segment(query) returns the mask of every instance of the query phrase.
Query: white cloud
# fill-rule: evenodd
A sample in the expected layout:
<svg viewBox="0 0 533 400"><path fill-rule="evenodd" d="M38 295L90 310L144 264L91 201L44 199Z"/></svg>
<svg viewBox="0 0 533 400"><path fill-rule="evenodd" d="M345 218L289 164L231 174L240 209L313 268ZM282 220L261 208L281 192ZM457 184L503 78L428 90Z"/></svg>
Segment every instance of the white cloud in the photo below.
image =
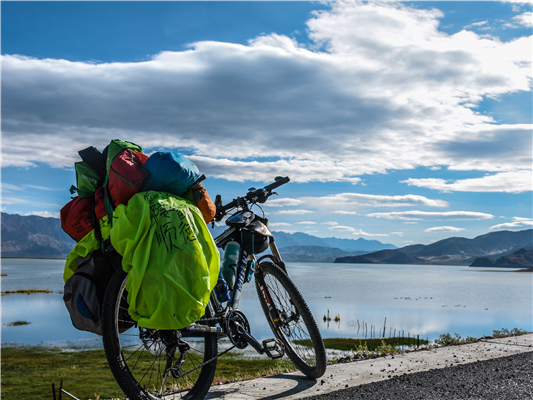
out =
<svg viewBox="0 0 533 400"><path fill-rule="evenodd" d="M495 229L514 228L530 227L533 226L533 219L529 218L518 217L514 217L512 222L503 223L501 224L495 225L489 228L491 230Z"/></svg>
<svg viewBox="0 0 533 400"><path fill-rule="evenodd" d="M403 212L375 213L367 214L368 217L384 218L394 220L425 220L429 221L434 220L475 220L490 219L494 217L493 215L479 212L460 211L442 212L407 211Z"/></svg>
<svg viewBox="0 0 533 400"><path fill-rule="evenodd" d="M488 23L488 21L479 21L481 22L476 22L471 24L464 27L466 29L474 27L482 27L487 25Z"/></svg>
<svg viewBox="0 0 533 400"><path fill-rule="evenodd" d="M435 199L429 199L423 196L409 194L392 196L382 195L375 195L355 193L341 193L322 197L306 197L300 198L309 206L320 208L328 207L343 210L335 211L333 213L344 214L350 214L355 215L357 211L348 211L351 209L363 207L400 207L417 206L440 207L449 207L446 201Z"/></svg>
<svg viewBox="0 0 533 400"><path fill-rule="evenodd" d="M465 228L461 228L450 226L441 226L439 227L435 227L426 229L425 232L457 232L465 230Z"/></svg>
<svg viewBox="0 0 533 400"><path fill-rule="evenodd" d="M64 189L65 188L60 189L56 188L44 187L46 186L30 185L29 184L24 186L27 187L31 189L34 189L48 191L63 191Z"/></svg>
<svg viewBox="0 0 533 400"><path fill-rule="evenodd" d="M189 49L179 52L162 52L143 62L87 63L9 55L2 55L2 138L4 166L30 167L41 161L56 167L71 167L80 148L93 144L101 149L115 136L127 139L149 148L176 146L189 149L192 159L206 175L235 181L254 180L270 181L276 175L289 175L295 182L342 181L361 183L361 175L420 167L451 166L460 169L502 172L531 168L531 125L501 125L474 109L484 98L531 90L531 37L525 37L510 41L481 36L466 29L451 36L438 30L441 11L417 9L398 3L330 2L331 10L318 12L308 21L309 35L315 43L306 47L287 37L273 34L251 39L248 45L208 41L195 43ZM463 146L472 148L491 139L476 152L462 152L453 144L468 137ZM512 150L503 155L490 146L507 142Z"/></svg>
<svg viewBox="0 0 533 400"><path fill-rule="evenodd" d="M452 182L448 180L431 178L425 179L416 179L410 178L402 182L411 186L415 186L438 190L446 192L456 191L467 192L496 192L519 193L533 190L533 177L531 169L522 171L504 172L486 176L479 178L475 178L459 180Z"/></svg>
<svg viewBox="0 0 533 400"><path fill-rule="evenodd" d="M326 222L320 223L324 225L329 225L333 226L335 225L339 225L339 223L331 221L330 222Z"/></svg>
<svg viewBox="0 0 533 400"><path fill-rule="evenodd" d="M340 210L338 211L337 211L332 212L336 214L349 215L357 215L357 212L355 211L344 211Z"/></svg>
<svg viewBox="0 0 533 400"><path fill-rule="evenodd" d="M301 200L289 198L284 198L274 199L270 198L267 203L264 204L264 206L276 207L295 206L300 205L305 203Z"/></svg>
<svg viewBox="0 0 533 400"><path fill-rule="evenodd" d="M291 223L279 222L273 222L275 223L269 222L269 228L275 228L287 226L292 226L292 224Z"/></svg>
<svg viewBox="0 0 533 400"><path fill-rule="evenodd" d="M372 237L377 236L390 236L387 234L373 234L365 232L364 231L360 229L356 229L352 227L339 225L337 226L333 226L327 229L329 229L329 230L345 232L349 232L357 236L368 236Z"/></svg>
<svg viewBox="0 0 533 400"><path fill-rule="evenodd" d="M296 230L286 229L276 229L275 233L276 232L281 232L290 233L294 233L298 232Z"/></svg>
<svg viewBox="0 0 533 400"><path fill-rule="evenodd" d="M309 210L282 210L277 212L277 214L298 215L301 215L313 213L313 211Z"/></svg>
<svg viewBox="0 0 533 400"><path fill-rule="evenodd" d="M59 212L41 211L33 211L35 212L31 212L24 214L27 216L31 215L43 217L48 218L58 218L60 217L60 213Z"/></svg>
<svg viewBox="0 0 533 400"><path fill-rule="evenodd" d="M533 26L533 13L531 12L525 12L521 14L514 17L513 19L522 25L523 25L530 28Z"/></svg>
<svg viewBox="0 0 533 400"><path fill-rule="evenodd" d="M352 227L340 225L337 225L333 226L329 227L331 228L327 228L330 230L348 232L353 232L355 229Z"/></svg>
<svg viewBox="0 0 533 400"><path fill-rule="evenodd" d="M303 225L313 225L317 224L316 222L312 221L303 221L299 222L296 222L296 224Z"/></svg>
<svg viewBox="0 0 533 400"><path fill-rule="evenodd" d="M401 237L403 237L404 233L402 232L391 232L391 234L397 235Z"/></svg>
<svg viewBox="0 0 533 400"><path fill-rule="evenodd" d="M18 198L2 196L1 200L2 204L7 204L5 205L13 204L24 203L28 203L28 201L27 200L22 198Z"/></svg>
<svg viewBox="0 0 533 400"><path fill-rule="evenodd" d="M16 185L5 183L1 183L1 190L2 192L7 191L22 191L25 190L21 187Z"/></svg>

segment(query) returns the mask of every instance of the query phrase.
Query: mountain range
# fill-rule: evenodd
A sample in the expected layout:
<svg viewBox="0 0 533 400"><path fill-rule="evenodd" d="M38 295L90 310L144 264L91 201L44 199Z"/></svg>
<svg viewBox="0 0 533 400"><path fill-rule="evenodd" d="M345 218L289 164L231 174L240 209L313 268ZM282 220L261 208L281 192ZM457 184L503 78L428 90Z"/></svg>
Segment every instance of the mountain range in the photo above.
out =
<svg viewBox="0 0 533 400"><path fill-rule="evenodd" d="M1 257L48 258L65 258L74 246L76 242L62 230L60 220L56 218L48 218L37 216L24 216L13 214L1 213ZM290 261L323 262L332 262L338 257L361 254L388 248L396 248L396 246L373 240L357 239L320 238L300 232L296 233L274 232L278 246L285 260ZM225 230L226 226L218 225L210 229L214 238Z"/></svg>
<svg viewBox="0 0 533 400"><path fill-rule="evenodd" d="M385 249L396 249L397 247L391 244L385 244L375 240L367 240L362 238L354 239L342 239L333 237L325 238L321 238L301 232L291 233L280 231L273 231L277 246L284 260L288 262L321 262L326 263L333 262L336 258L341 257L358 255ZM222 225L217 225L213 228L210 227L213 237L220 235L226 227Z"/></svg>
<svg viewBox="0 0 533 400"><path fill-rule="evenodd" d="M493 232L470 239L457 237L448 238L429 245L414 245L392 250L383 250L362 255L340 257L335 260L336 263L395 264L461 265L482 264L479 258L486 258L484 266L522 266L533 267L531 261L528 256L533 248L533 229L519 231L503 231ZM501 257L508 257L497 262Z"/></svg>
<svg viewBox="0 0 533 400"><path fill-rule="evenodd" d="M498 231L479 236L473 239L454 237L442 240L429 245L414 245L398 248L391 244L385 244L375 240L357 239L321 238L300 232L292 233L278 231L274 233L278 247L285 261L350 263L463 265L484 266L532 266L533 240L533 229L519 231ZM1 213L1 257L51 258L65 258L76 243L62 230L59 218L47 218L36 216L22 216L15 214ZM218 225L211 229L214 238L224 231L226 226Z"/></svg>
<svg viewBox="0 0 533 400"><path fill-rule="evenodd" d="M76 243L71 237L62 230L59 218L46 218L38 216L21 216L17 214L9 214L1 212L1 257L47 258L65 258L75 245Z"/></svg>

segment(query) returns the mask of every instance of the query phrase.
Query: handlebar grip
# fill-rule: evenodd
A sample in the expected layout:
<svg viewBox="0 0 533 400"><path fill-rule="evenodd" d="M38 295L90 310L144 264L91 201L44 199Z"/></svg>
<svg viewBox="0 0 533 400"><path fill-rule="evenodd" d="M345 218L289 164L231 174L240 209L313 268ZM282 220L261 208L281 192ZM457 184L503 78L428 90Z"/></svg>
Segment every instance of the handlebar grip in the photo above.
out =
<svg viewBox="0 0 533 400"><path fill-rule="evenodd" d="M234 200L222 207L222 208L224 212L230 209L237 207L239 203L238 202L235 198Z"/></svg>
<svg viewBox="0 0 533 400"><path fill-rule="evenodd" d="M266 186L265 186L264 190L265 189L268 191L270 191L289 182L290 180L289 176L278 179L273 183Z"/></svg>

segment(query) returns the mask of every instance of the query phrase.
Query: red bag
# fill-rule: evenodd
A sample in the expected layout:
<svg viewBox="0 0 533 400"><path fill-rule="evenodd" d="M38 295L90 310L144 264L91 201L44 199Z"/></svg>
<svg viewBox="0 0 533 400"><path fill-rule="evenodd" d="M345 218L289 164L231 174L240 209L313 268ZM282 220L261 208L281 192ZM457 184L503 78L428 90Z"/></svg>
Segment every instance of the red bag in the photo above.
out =
<svg viewBox="0 0 533 400"><path fill-rule="evenodd" d="M148 173L142 166L149 157L142 153L132 150L126 149L119 154L113 161L109 173L107 186L114 208L120 204L127 204L130 198L140 190L144 180L148 175Z"/></svg>
<svg viewBox="0 0 533 400"><path fill-rule="evenodd" d="M99 222L103 217L107 215L106 209L105 208L104 193L104 189L101 185L95 192L95 214Z"/></svg>
<svg viewBox="0 0 533 400"><path fill-rule="evenodd" d="M64 231L75 240L78 242L90 232L94 229L92 214L92 209L94 201L93 197L88 197L84 198L76 197L62 208L60 212L61 225Z"/></svg>

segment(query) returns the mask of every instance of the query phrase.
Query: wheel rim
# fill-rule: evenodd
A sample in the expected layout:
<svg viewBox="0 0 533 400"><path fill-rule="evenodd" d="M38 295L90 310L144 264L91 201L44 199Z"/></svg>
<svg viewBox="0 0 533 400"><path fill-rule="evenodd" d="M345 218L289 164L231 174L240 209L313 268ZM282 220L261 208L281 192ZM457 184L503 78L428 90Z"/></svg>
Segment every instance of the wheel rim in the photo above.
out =
<svg viewBox="0 0 533 400"><path fill-rule="evenodd" d="M270 274L266 273L264 276L264 282L268 290L272 306L276 309L279 316L279 321L274 322L278 334L287 347L285 351L290 351L312 368L317 365L317 360L311 336L306 326L304 321L289 294L285 289L280 281Z"/></svg>
<svg viewBox="0 0 533 400"><path fill-rule="evenodd" d="M126 278L119 291L119 296L121 300L116 302L115 319L116 323L115 329L117 334L122 361L135 380L151 398L163 398L168 399L193 397L196 390L195 385L199 379L203 369L201 365L212 357L216 352L216 344L202 336L189 336L178 339L181 334L177 331L163 331L132 326L121 333L118 331L132 325L133 321L127 312L128 308L126 285ZM187 344L189 349L181 351L184 347L183 343ZM178 341L182 343L178 346Z"/></svg>

